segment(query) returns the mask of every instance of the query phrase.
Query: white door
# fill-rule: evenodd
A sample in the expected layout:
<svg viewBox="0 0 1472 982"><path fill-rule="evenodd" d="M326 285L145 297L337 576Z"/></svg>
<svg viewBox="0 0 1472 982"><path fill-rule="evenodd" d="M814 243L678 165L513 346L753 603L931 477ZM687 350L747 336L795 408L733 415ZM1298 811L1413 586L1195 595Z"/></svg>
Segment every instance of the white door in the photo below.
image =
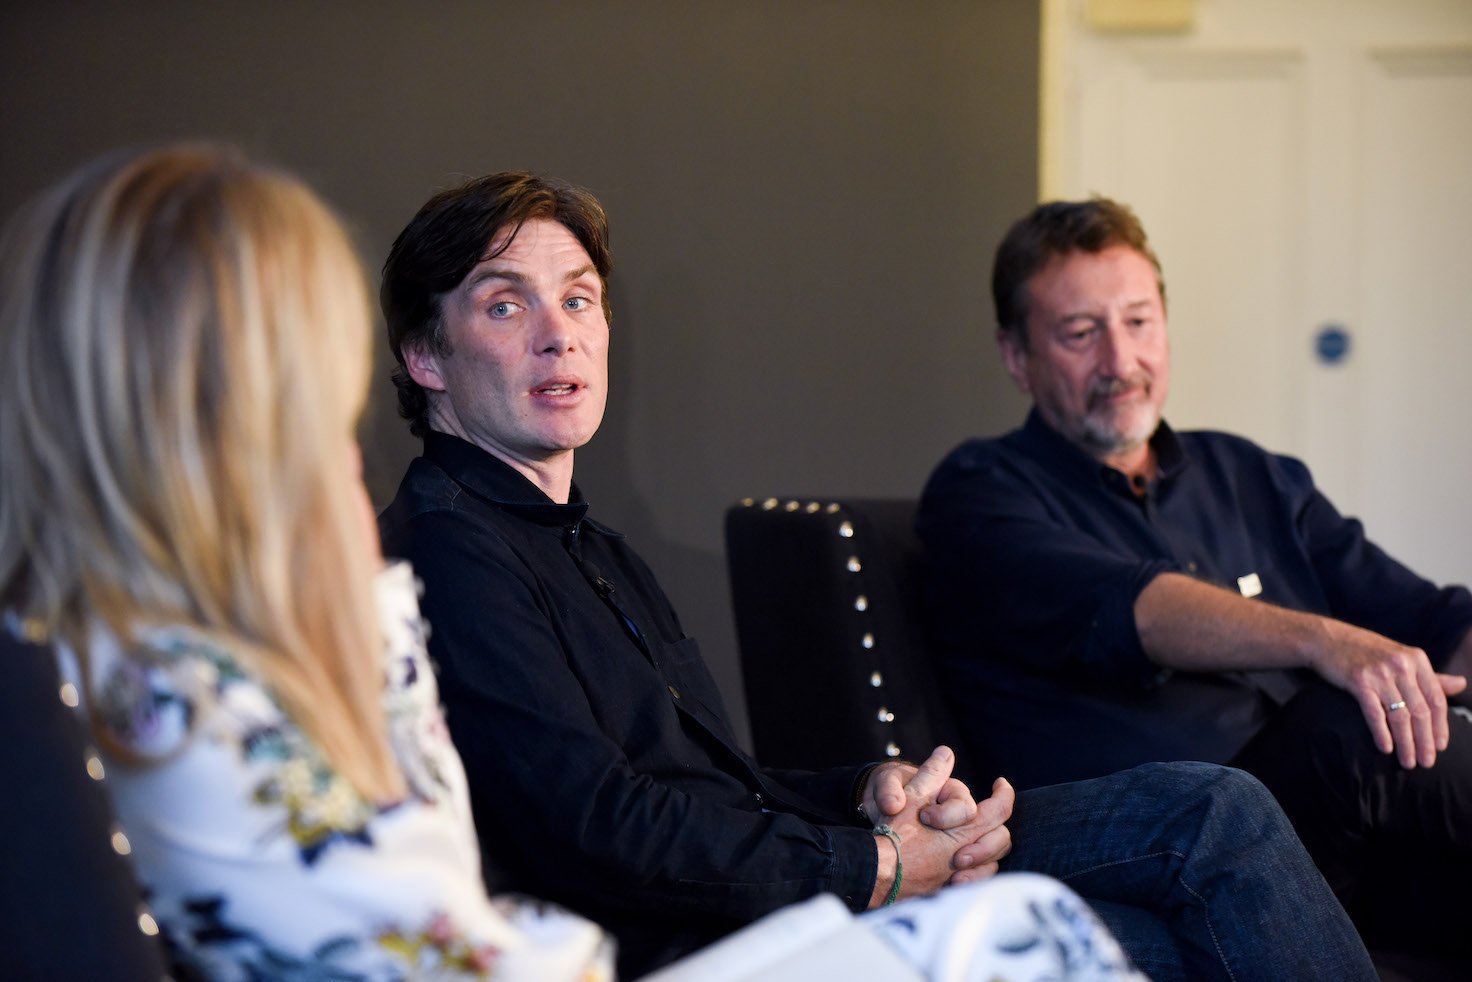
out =
<svg viewBox="0 0 1472 982"><path fill-rule="evenodd" d="M1303 458L1340 509L1363 518L1372 537L1421 573L1442 582L1472 580L1472 0L1044 0L1043 197L1110 195L1135 207L1165 268L1173 349L1173 379L1167 416L1177 427L1225 429ZM1140 20L1181 15L1191 26L1149 31Z"/></svg>

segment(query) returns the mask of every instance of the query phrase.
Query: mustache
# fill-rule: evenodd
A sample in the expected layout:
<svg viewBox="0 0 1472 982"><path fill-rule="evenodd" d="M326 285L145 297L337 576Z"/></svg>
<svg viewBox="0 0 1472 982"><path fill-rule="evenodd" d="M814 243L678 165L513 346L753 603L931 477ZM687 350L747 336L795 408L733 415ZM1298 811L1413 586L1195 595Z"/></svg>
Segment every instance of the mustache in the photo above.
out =
<svg viewBox="0 0 1472 982"><path fill-rule="evenodd" d="M1087 391L1087 399L1090 404L1102 399L1126 393L1136 389L1148 390L1150 382L1148 378L1142 375L1136 375L1128 377L1120 378L1100 379L1091 383Z"/></svg>

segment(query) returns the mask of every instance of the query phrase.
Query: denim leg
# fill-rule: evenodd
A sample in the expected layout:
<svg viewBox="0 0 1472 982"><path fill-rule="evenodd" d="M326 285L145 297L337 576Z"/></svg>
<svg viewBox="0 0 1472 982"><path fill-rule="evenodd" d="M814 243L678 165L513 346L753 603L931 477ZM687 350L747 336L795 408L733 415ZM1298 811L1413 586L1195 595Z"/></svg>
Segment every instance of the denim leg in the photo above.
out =
<svg viewBox="0 0 1472 982"><path fill-rule="evenodd" d="M1187 969L1181 946L1168 924L1155 912L1142 907L1087 897L1087 901L1095 913L1120 943L1136 967L1154 982L1190 982L1192 975Z"/></svg>
<svg viewBox="0 0 1472 982"><path fill-rule="evenodd" d="M1363 943L1269 793L1249 774L1216 765L1186 762L1149 764L1102 778L1021 792L1010 823L1014 847L1001 869L1041 872L1062 880L1087 899L1105 901L1099 912L1128 952L1141 951L1141 962L1159 961L1158 938L1141 937L1136 925L1112 916L1107 904L1122 904L1152 912L1162 918L1177 942L1187 977L1249 980L1283 978L1377 979Z"/></svg>

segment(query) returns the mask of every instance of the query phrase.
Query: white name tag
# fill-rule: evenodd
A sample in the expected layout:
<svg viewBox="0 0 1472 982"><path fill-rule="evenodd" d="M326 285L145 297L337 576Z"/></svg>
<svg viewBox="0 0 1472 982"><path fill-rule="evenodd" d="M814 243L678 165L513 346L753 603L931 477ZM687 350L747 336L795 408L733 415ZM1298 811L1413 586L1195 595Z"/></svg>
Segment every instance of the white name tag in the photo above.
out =
<svg viewBox="0 0 1472 982"><path fill-rule="evenodd" d="M1260 595L1263 589L1258 573L1251 573L1237 578L1237 584L1242 597L1251 598Z"/></svg>

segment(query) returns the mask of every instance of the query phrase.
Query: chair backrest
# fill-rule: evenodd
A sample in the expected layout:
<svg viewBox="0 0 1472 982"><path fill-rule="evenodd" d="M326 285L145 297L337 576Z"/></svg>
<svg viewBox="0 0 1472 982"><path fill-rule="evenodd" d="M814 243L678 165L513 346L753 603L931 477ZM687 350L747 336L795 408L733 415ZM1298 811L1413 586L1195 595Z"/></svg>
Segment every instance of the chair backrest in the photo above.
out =
<svg viewBox="0 0 1472 982"><path fill-rule="evenodd" d="M0 950L6 979L157 981L165 976L163 951L129 862L118 851L126 840L117 838L110 802L100 781L101 771L80 714L63 704L76 705L76 690L63 687L52 651L19 641L0 626L0 785L7 801L0 811Z"/></svg>
<svg viewBox="0 0 1472 982"><path fill-rule="evenodd" d="M905 499L768 498L743 500L727 510L725 526L728 569L756 758L765 765L815 768L895 757L921 760L936 743L955 744L958 736L935 676L921 616L921 545L912 528L916 501Z"/></svg>

